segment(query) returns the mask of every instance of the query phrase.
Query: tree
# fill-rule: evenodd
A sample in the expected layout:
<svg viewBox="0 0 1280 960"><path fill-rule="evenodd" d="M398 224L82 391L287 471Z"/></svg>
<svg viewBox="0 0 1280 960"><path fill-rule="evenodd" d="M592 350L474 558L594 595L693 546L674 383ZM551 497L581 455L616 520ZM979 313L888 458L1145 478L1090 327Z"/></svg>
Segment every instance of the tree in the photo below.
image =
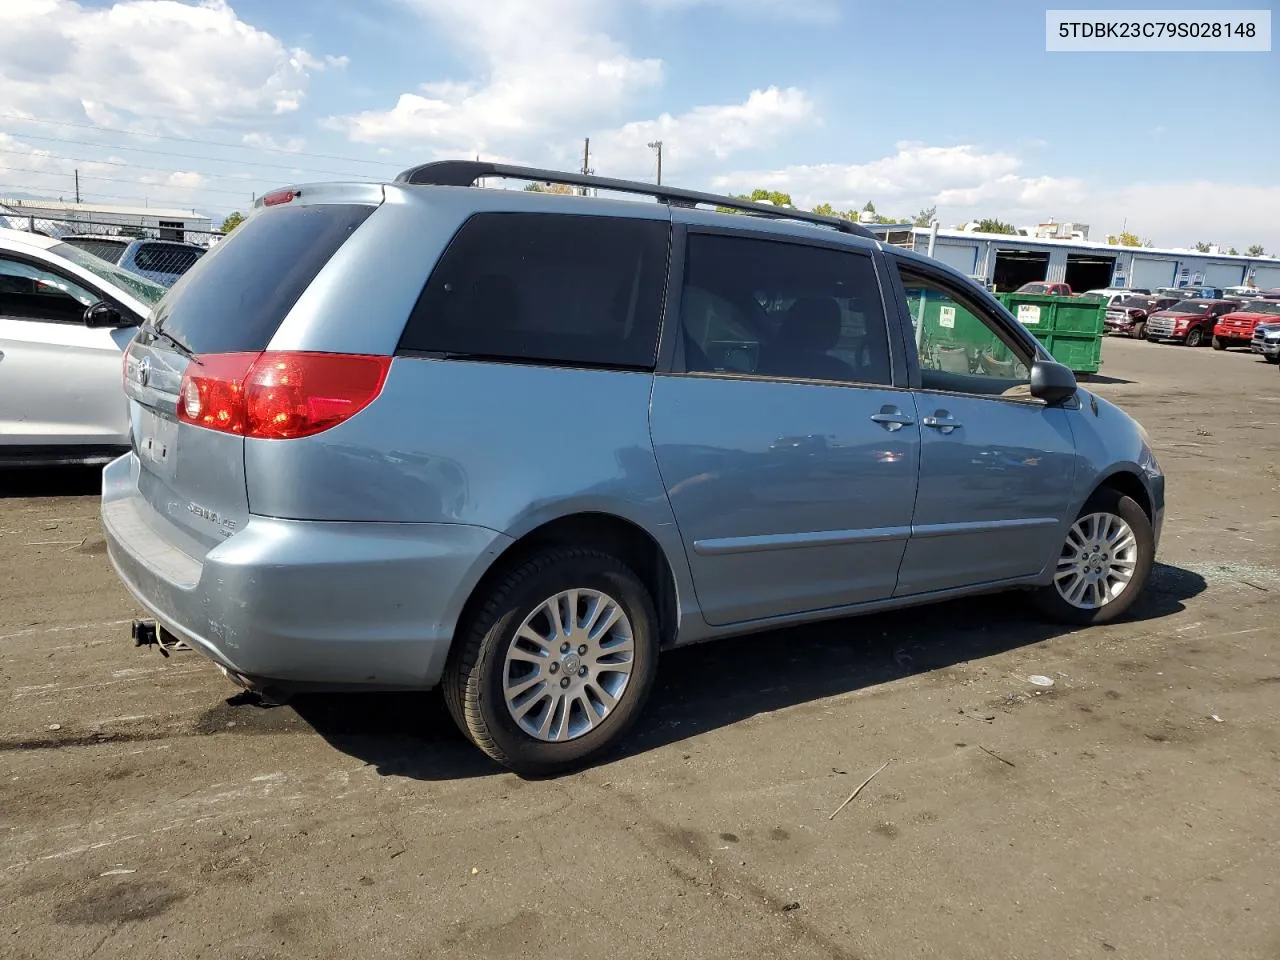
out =
<svg viewBox="0 0 1280 960"><path fill-rule="evenodd" d="M815 206L812 211L814 214L831 217L844 216L844 212L835 210L834 206L826 201Z"/></svg>
<svg viewBox="0 0 1280 960"><path fill-rule="evenodd" d="M1197 241L1195 244L1196 251L1200 253L1208 253L1210 250L1210 244L1202 241Z"/></svg>
<svg viewBox="0 0 1280 960"><path fill-rule="evenodd" d="M243 222L245 218L240 212L236 211L226 216L222 224L220 229L223 234L228 234Z"/></svg>
<svg viewBox="0 0 1280 960"><path fill-rule="evenodd" d="M564 184L540 183L534 182L526 185L523 189L527 192L537 192L561 195L568 195L574 193L574 188Z"/></svg>
<svg viewBox="0 0 1280 960"><path fill-rule="evenodd" d="M766 202L782 207L794 207L793 200L789 193L778 191L772 191L761 188L756 188L750 194L734 195L736 199L759 203ZM717 211L723 213L740 213L736 209L724 207L716 207Z"/></svg>
<svg viewBox="0 0 1280 960"><path fill-rule="evenodd" d="M1233 246L1228 249L1227 254L1233 256L1238 255L1237 249Z"/></svg>
<svg viewBox="0 0 1280 960"><path fill-rule="evenodd" d="M1112 245L1119 245L1129 247L1138 247L1143 245L1141 239L1135 234L1124 230L1118 237L1108 237L1108 242Z"/></svg>
<svg viewBox="0 0 1280 960"><path fill-rule="evenodd" d="M1263 256L1265 251L1262 245L1258 244L1254 244L1247 249L1247 253L1249 256L1258 257Z"/></svg>
<svg viewBox="0 0 1280 960"><path fill-rule="evenodd" d="M978 232L1005 234L1016 234L1018 230L1011 224L1007 223L995 218L984 218L978 222Z"/></svg>
<svg viewBox="0 0 1280 960"><path fill-rule="evenodd" d="M912 222L914 226L921 227L929 227L936 216L936 205L923 209L916 215Z"/></svg>
<svg viewBox="0 0 1280 960"><path fill-rule="evenodd" d="M867 212L872 214L876 214L876 209L873 202L869 201L863 206L863 212Z"/></svg>

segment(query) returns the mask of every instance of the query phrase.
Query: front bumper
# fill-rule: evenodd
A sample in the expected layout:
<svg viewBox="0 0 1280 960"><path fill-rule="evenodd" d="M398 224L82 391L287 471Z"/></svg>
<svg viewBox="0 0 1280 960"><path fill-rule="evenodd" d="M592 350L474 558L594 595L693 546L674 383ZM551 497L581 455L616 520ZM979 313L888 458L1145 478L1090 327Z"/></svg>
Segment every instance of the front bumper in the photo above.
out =
<svg viewBox="0 0 1280 960"><path fill-rule="evenodd" d="M197 557L182 538L166 536L166 521L138 494L128 454L104 470L102 517L110 560L123 583L163 628L233 673L256 680L340 688L383 687L423 689L438 683L464 602L485 569L511 541L488 528L462 524L354 523L301 521L252 516L242 530Z"/></svg>
<svg viewBox="0 0 1280 960"><path fill-rule="evenodd" d="M1273 358L1280 357L1280 340L1260 340L1256 339L1250 342L1251 351L1269 358Z"/></svg>

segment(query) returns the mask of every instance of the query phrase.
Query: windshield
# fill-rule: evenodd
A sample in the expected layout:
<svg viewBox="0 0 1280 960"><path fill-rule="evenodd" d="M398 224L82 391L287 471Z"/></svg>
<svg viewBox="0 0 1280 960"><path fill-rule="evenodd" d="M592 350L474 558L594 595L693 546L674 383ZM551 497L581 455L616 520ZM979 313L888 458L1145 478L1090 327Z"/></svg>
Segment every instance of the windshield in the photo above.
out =
<svg viewBox="0 0 1280 960"><path fill-rule="evenodd" d="M50 248L50 252L63 258L88 271L102 280L130 294L148 306L155 304L166 294L167 288L134 274L127 272L104 260L67 243L60 243Z"/></svg>
<svg viewBox="0 0 1280 960"><path fill-rule="evenodd" d="M1119 306L1125 308L1130 308L1145 309L1155 303L1151 299L1143 297L1128 297L1119 302Z"/></svg>
<svg viewBox="0 0 1280 960"><path fill-rule="evenodd" d="M1259 300L1246 303L1240 307L1238 312L1258 314L1275 315L1280 316L1280 301Z"/></svg>
<svg viewBox="0 0 1280 960"><path fill-rule="evenodd" d="M1048 289L1048 285L1044 283L1028 283L1019 288L1017 292L1027 294L1042 294L1046 293Z"/></svg>
<svg viewBox="0 0 1280 960"><path fill-rule="evenodd" d="M1168 312L1172 313L1201 314L1206 313L1210 308L1211 304L1201 302L1185 301L1168 308Z"/></svg>
<svg viewBox="0 0 1280 960"><path fill-rule="evenodd" d="M126 241L95 238L73 237L67 237L64 242L68 243L113 264L117 264L127 245Z"/></svg>

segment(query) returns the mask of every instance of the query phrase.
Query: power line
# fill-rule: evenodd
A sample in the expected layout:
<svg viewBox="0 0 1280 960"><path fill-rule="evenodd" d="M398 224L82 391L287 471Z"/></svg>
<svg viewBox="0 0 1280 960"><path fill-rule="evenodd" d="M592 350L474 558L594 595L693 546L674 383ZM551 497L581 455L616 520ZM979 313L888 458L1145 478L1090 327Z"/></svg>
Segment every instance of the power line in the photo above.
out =
<svg viewBox="0 0 1280 960"><path fill-rule="evenodd" d="M92 196L84 198L84 202L89 203L95 198L109 200L119 200L126 201L134 205L138 204L140 200L145 200L150 198L136 195L129 196L104 193L99 193L95 191ZM28 185L0 183L0 190L13 191L38 194L42 192L48 193L47 189L33 187ZM195 213L194 209L190 207L185 207L178 201L168 201L157 198L156 203L171 203ZM27 199L27 202L34 204L40 203L42 199L46 200L51 198ZM0 213L0 216L8 216L15 215L12 211L8 213ZM25 198L11 197L0 199L17 200Z"/></svg>
<svg viewBox="0 0 1280 960"><path fill-rule="evenodd" d="M81 174L78 179L135 185L141 188L173 189L206 192L242 196L245 190L230 190L200 186L196 187L185 187L181 185L157 183L147 183L140 181L106 177L101 177L88 174ZM46 176L74 177L74 173L70 172L36 170L27 168L0 167L0 173L17 172Z"/></svg>
<svg viewBox="0 0 1280 960"><path fill-rule="evenodd" d="M166 151L160 151L142 147L134 147L111 144L105 145L97 142L26 134L17 135L0 130L0 134L23 139L88 146L106 150L119 150L144 153L160 156L174 157L190 161L232 163L242 166L252 166L283 170L291 172L295 171L315 173L337 176L347 179L356 179L350 173L291 165L272 164L259 161L248 161L231 158L205 157L193 157L188 154ZM112 161L99 161L86 159L82 162L110 163Z"/></svg>
<svg viewBox="0 0 1280 960"><path fill-rule="evenodd" d="M0 154L8 154L25 157L38 157L44 159L100 165L170 174L181 172L166 168L155 167L118 160L104 160L55 154L50 152L35 154L25 151L0 148ZM275 184L279 182L276 177L258 176L251 178L239 178L234 176L203 173L200 175L212 180L242 183L266 183Z"/></svg>
<svg viewBox="0 0 1280 960"><path fill-rule="evenodd" d="M348 162L374 164L386 166L401 166L396 162L290 150L286 148L261 146L242 143L237 144L199 138L145 133L102 126L97 124L55 120L0 113L0 119L14 120L26 123L39 123L119 134L149 139L217 146L233 149L248 149L289 155Z"/></svg>

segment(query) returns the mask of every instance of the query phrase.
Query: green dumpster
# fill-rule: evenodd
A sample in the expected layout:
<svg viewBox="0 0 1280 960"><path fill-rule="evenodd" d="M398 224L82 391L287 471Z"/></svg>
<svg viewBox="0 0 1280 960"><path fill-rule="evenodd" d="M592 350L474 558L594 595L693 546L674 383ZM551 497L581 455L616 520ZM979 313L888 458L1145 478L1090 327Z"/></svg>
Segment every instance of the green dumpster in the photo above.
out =
<svg viewBox="0 0 1280 960"><path fill-rule="evenodd" d="M1010 293L997 295L1014 316L1044 344L1054 358L1078 373L1094 373L1099 369L1101 361L1101 341L1105 317L1105 301L1096 297L1066 297Z"/></svg>

